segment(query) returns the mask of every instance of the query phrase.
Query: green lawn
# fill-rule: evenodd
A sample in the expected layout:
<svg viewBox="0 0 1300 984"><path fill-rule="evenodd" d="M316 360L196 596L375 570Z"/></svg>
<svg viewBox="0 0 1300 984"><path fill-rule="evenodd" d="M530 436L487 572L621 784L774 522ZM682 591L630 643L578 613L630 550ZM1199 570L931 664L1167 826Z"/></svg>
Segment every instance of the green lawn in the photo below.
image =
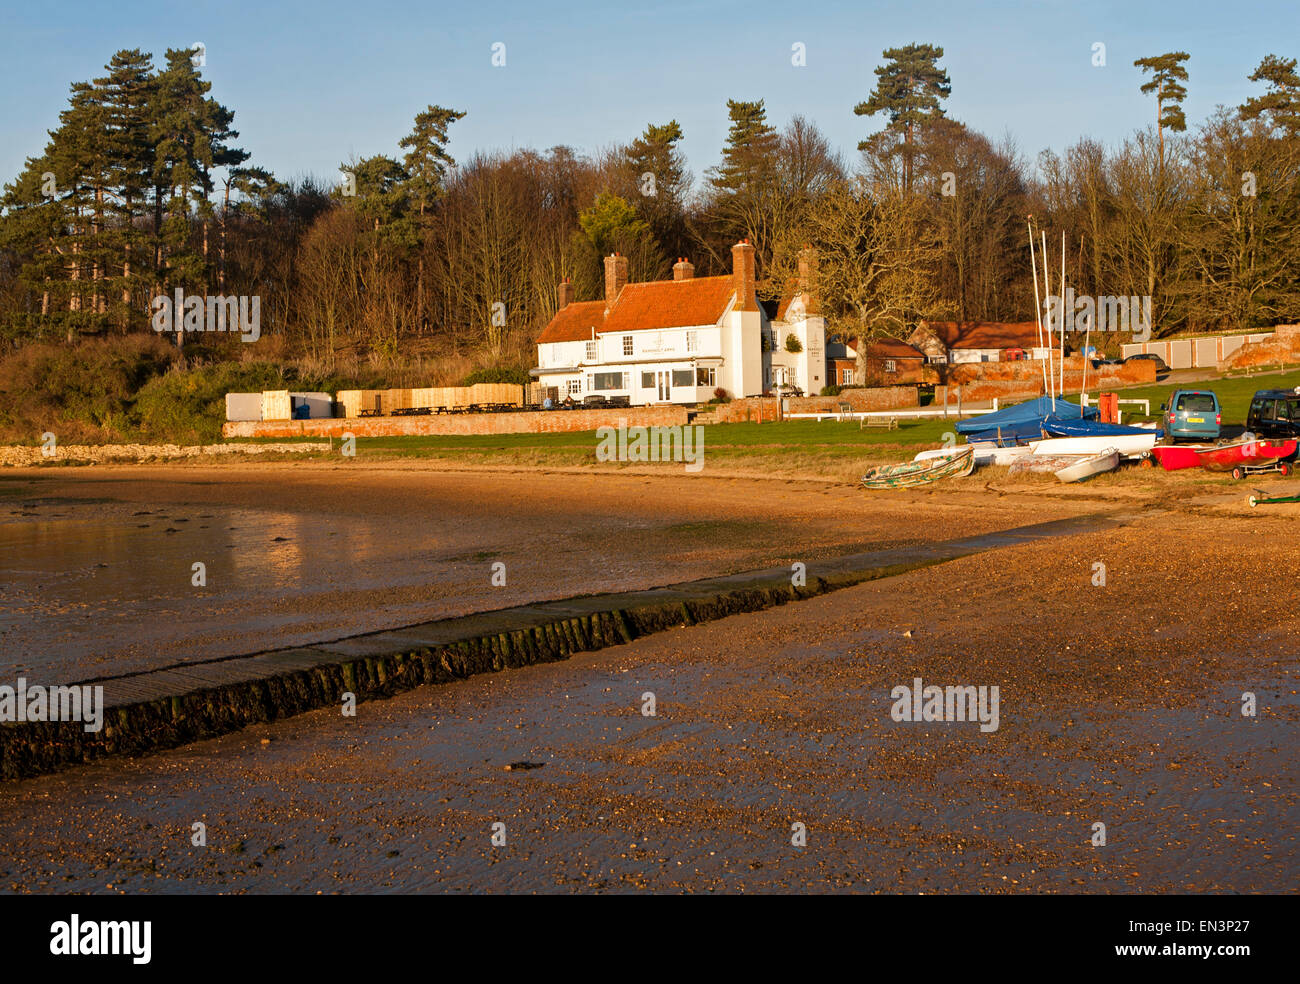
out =
<svg viewBox="0 0 1300 984"><path fill-rule="evenodd" d="M1263 389L1291 389L1300 384L1300 369L1291 372L1249 376L1239 375L1185 384L1160 383L1155 385L1116 390L1122 399L1149 399L1151 403L1152 419L1159 416L1159 408L1177 388L1213 390L1219 398L1224 425L1244 425L1246 415L1253 393ZM1129 406L1121 405L1125 420L1142 418L1140 412ZM1090 400L1095 403L1099 393L1089 392ZM1069 398L1077 401L1077 394Z"/></svg>
<svg viewBox="0 0 1300 984"><path fill-rule="evenodd" d="M951 431L956 420L955 416L946 420L902 421L898 429L870 428L860 429L857 422L797 420L761 424L749 422L706 425L706 441L708 448L792 448L815 449L885 445L921 445L942 443L944 432ZM477 451L544 450L581 450L593 453L599 441L596 430L560 433L532 433L489 435L436 435L365 437L357 440L368 449L410 454L433 451L473 452ZM321 440L317 438L253 438L244 440L261 443L281 443Z"/></svg>
<svg viewBox="0 0 1300 984"><path fill-rule="evenodd" d="M956 422L955 418L900 423L900 429L860 428L856 422L797 420L774 423L705 424L703 446L708 468L775 477L817 477L854 482L870 464L910 460L920 447L939 445ZM360 437L356 442L358 460L411 459L445 462L449 467L477 466L538 469L597 466L616 470L630 465L619 463L598 464L595 454L600 441L595 430L565 433L487 435ZM681 470L683 462L669 463L636 463L633 467ZM262 443L276 443L270 439L252 439ZM339 443L336 439L334 455L338 455Z"/></svg>
<svg viewBox="0 0 1300 984"><path fill-rule="evenodd" d="M956 417L900 422L900 429L862 428L855 422L793 420L776 423L705 424L704 445L709 467L775 476L815 476L852 480L869 464L910 460L919 448L939 446L956 423ZM369 459L423 459L444 461L449 465L476 465L517 468L579 467L596 465L597 434L596 430L566 433L365 437L357 439L357 455ZM1219 395L1225 424L1241 424L1255 390L1300 386L1300 370L1289 373L1233 377L1190 385L1214 390ZM1148 398L1154 415L1175 387L1167 383L1121 390L1121 398ZM680 468L682 464L658 463L655 468ZM1126 406L1124 419L1138 419ZM611 462L603 467L619 468L627 466Z"/></svg>

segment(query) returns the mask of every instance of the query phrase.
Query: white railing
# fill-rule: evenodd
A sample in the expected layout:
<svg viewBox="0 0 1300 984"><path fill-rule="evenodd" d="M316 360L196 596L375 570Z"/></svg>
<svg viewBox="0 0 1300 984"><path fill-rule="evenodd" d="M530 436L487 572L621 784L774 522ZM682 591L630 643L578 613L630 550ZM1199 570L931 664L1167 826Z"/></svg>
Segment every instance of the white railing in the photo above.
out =
<svg viewBox="0 0 1300 984"><path fill-rule="evenodd" d="M1143 416L1150 416L1150 403L1149 399L1142 399L1133 398L1129 399L1118 399L1117 404L1128 404L1143 407ZM1090 398L1087 393L1083 393L1081 400L1081 406L1086 408L1095 404Z"/></svg>

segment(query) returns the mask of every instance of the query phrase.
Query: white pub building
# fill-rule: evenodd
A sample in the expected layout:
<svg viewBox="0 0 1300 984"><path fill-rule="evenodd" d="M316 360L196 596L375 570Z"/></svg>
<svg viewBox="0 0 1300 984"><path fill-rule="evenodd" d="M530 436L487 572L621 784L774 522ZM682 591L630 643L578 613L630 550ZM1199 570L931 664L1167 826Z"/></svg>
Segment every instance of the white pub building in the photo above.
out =
<svg viewBox="0 0 1300 984"><path fill-rule="evenodd" d="M530 371L553 400L581 402L592 396L627 405L705 403L721 388L730 397L760 396L779 387L816 395L826 383L824 322L813 285L815 254L809 249L800 254L799 277L769 314L755 294L754 248L746 241L732 246L733 275L695 278L693 265L683 258L673 266L673 280L628 284L628 258L616 254L605 258L605 298L597 301L575 303L568 280L558 286L559 310L537 340L538 366Z"/></svg>

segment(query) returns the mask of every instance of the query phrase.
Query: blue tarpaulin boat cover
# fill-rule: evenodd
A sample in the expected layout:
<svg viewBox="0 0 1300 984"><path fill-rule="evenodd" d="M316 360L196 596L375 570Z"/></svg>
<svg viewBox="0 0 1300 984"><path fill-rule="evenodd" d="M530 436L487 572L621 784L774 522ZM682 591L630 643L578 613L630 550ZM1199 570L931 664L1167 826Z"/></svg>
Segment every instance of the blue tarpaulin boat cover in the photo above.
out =
<svg viewBox="0 0 1300 984"><path fill-rule="evenodd" d="M1083 408L1062 398L1050 398L1045 396L1012 407L958 422L955 426L957 432L966 436L967 442L992 442L1005 447L1040 439L1045 421L1064 421L1096 418L1099 412L1094 408Z"/></svg>
<svg viewBox="0 0 1300 984"><path fill-rule="evenodd" d="M1143 428L1084 419L1074 420L1051 419L1043 421L1042 430L1053 437L1079 437L1135 435L1146 435L1155 434L1158 439L1163 436L1163 430L1159 429Z"/></svg>

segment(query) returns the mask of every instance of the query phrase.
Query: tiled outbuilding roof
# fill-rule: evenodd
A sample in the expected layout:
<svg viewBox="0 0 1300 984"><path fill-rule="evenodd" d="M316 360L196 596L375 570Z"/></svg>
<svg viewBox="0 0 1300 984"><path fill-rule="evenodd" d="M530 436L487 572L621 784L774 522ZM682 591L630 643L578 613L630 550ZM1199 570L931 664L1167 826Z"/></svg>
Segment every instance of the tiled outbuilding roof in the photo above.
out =
<svg viewBox="0 0 1300 984"><path fill-rule="evenodd" d="M599 331L604 318L604 301L599 301L570 303L558 312L537 339L538 344L546 343L587 340L593 338L593 329Z"/></svg>
<svg viewBox="0 0 1300 984"><path fill-rule="evenodd" d="M986 350L1016 348L1032 348L1038 345L1038 325L1034 322L932 322L926 321L921 323L921 327L929 330L949 349L981 349Z"/></svg>
<svg viewBox="0 0 1300 984"><path fill-rule="evenodd" d="M924 353L908 343L898 339L885 337L877 339L868 346L866 353L867 359L925 359Z"/></svg>

